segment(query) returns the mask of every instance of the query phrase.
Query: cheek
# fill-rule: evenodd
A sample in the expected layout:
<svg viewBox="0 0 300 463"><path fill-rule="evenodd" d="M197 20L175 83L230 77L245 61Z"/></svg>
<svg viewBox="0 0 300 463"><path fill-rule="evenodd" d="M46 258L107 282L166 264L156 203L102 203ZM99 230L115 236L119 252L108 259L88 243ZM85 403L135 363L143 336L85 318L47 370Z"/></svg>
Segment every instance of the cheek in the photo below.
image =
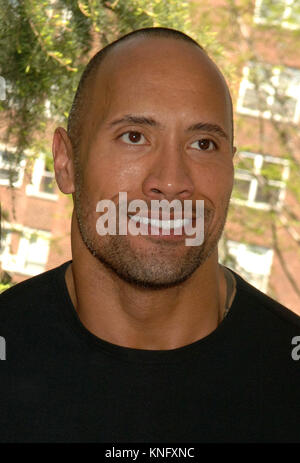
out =
<svg viewBox="0 0 300 463"><path fill-rule="evenodd" d="M199 176L198 181L199 186L198 190L214 203L216 207L221 201L222 202L230 197L233 186L233 166L223 164L222 166L211 166L211 168L204 169Z"/></svg>
<svg viewBox="0 0 300 463"><path fill-rule="evenodd" d="M142 177L142 172L139 166L118 160L106 157L98 160L92 159L87 163L84 175L84 183L86 192L89 197L93 197L99 199L116 199L120 192L132 192L137 190Z"/></svg>

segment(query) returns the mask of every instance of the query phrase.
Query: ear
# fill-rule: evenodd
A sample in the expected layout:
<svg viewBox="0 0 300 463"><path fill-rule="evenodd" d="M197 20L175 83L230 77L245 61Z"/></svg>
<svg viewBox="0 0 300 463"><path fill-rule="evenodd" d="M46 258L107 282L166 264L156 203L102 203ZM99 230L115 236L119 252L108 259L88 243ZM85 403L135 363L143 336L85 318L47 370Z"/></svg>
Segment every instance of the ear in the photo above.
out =
<svg viewBox="0 0 300 463"><path fill-rule="evenodd" d="M65 129L61 127L57 127L54 133L52 148L54 163L54 167L56 180L58 185L60 189L63 193L68 194L75 192L75 175L73 157L73 151L70 139L69 138Z"/></svg>
<svg viewBox="0 0 300 463"><path fill-rule="evenodd" d="M232 152L232 157L234 157L234 155L235 155L237 151L237 147L234 146Z"/></svg>

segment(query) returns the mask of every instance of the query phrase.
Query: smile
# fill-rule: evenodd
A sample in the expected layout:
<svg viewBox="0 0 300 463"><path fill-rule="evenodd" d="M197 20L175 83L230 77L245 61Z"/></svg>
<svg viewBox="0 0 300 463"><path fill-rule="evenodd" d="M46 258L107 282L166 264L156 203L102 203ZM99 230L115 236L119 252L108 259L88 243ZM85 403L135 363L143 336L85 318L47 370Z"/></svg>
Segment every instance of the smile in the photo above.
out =
<svg viewBox="0 0 300 463"><path fill-rule="evenodd" d="M143 224L144 225L149 225L149 224L154 227L163 229L168 230L170 229L181 228L191 223L192 223L192 219L185 219L167 220L151 219L147 217L143 217L136 215L129 215L129 216L134 222Z"/></svg>

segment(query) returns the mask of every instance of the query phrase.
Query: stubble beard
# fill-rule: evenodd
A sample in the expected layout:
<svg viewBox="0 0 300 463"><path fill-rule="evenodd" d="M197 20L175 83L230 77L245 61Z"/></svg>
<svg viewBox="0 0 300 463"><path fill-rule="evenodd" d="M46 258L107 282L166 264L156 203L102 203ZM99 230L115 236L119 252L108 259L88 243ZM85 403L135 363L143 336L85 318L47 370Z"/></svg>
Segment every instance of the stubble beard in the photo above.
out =
<svg viewBox="0 0 300 463"><path fill-rule="evenodd" d="M98 262L114 273L122 280L137 287L156 290L174 287L187 280L211 255L215 249L222 234L226 221L229 203L229 197L225 205L224 213L213 230L208 230L204 223L204 242L198 246L187 246L182 244L178 246L186 248L179 254L175 248L179 244L160 240L152 240L148 250L139 246L139 240L152 239L141 235L131 237L124 235L111 235L99 236L96 229L95 205L89 203L82 193L84 191L82 180L77 177L74 203L78 226L82 240L89 251ZM205 209L205 218L211 223L214 213L213 209ZM135 239L135 246L130 245Z"/></svg>

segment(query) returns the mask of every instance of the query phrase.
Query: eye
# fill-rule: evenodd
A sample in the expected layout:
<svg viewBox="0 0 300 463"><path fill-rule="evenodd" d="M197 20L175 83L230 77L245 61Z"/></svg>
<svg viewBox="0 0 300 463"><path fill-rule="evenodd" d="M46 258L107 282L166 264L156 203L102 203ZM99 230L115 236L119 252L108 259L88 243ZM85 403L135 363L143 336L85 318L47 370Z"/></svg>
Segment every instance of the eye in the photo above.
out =
<svg viewBox="0 0 300 463"><path fill-rule="evenodd" d="M192 143L191 147L195 148L201 151L212 151L218 148L215 142L209 139L201 139Z"/></svg>
<svg viewBox="0 0 300 463"><path fill-rule="evenodd" d="M140 133L136 131L129 131L127 132L122 134L120 137L124 142L130 144L141 145L145 143L145 137Z"/></svg>

